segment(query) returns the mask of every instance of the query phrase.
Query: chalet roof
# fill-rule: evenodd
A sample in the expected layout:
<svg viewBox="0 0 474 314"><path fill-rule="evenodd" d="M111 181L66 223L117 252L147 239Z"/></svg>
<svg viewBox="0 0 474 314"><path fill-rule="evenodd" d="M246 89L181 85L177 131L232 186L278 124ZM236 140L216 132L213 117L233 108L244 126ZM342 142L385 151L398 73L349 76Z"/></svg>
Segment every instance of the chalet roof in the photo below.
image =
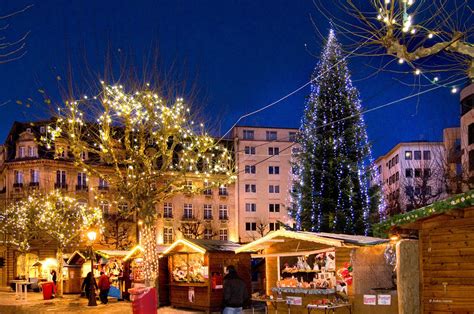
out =
<svg viewBox="0 0 474 314"><path fill-rule="evenodd" d="M172 253L174 249L180 245L183 245L193 250L201 253L210 252L234 252L242 246L234 242L228 241L217 240L199 239L181 239L176 241L169 247L163 252L164 255Z"/></svg>
<svg viewBox="0 0 474 314"><path fill-rule="evenodd" d="M427 206L404 213L393 216L386 220L374 226L374 233L381 235L386 234L391 228L405 225L440 214L456 209L460 209L474 206L474 190L471 190L464 193L459 194L443 200L435 202Z"/></svg>
<svg viewBox="0 0 474 314"><path fill-rule="evenodd" d="M359 246L366 246L375 245L387 242L389 240L365 236L329 233L320 233L310 232L292 231L281 229L269 233L265 236L247 244L238 249L236 252L249 252L263 249L278 241L278 238L289 238L304 241L312 242L329 246L330 247Z"/></svg>

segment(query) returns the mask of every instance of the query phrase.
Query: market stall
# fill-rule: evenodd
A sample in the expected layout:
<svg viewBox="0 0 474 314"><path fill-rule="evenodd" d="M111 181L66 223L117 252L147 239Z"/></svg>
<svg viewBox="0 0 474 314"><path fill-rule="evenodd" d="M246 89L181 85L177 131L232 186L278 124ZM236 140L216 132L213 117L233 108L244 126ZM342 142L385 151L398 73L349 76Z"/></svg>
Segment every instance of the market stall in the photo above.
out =
<svg viewBox="0 0 474 314"><path fill-rule="evenodd" d="M250 292L250 253L244 253L236 254L235 250L241 246L229 241L194 239L180 239L175 242L167 249L162 253L168 257L170 288L170 302L172 306L202 310L209 312L214 311L219 311L223 303L223 279L225 271L225 266L234 265L239 275L246 283Z"/></svg>
<svg viewBox="0 0 474 314"><path fill-rule="evenodd" d="M63 284L64 293L68 294L69 293L81 293L82 275L82 266L86 260L85 256L79 251L74 251L69 257L64 265L64 286Z"/></svg>
<svg viewBox="0 0 474 314"><path fill-rule="evenodd" d="M123 294L126 292L125 287L125 281L123 269L123 259L131 252L124 250L107 250L102 249L94 251L98 258L97 263L98 272L102 271L110 277L111 287L109 291L109 296L114 297L118 299L123 299Z"/></svg>
<svg viewBox="0 0 474 314"><path fill-rule="evenodd" d="M343 312L347 309L352 309L352 313L397 313L396 300L385 306L364 305L364 296L377 294L377 289L388 289L392 287L392 269L385 263L384 254L388 240L370 237L339 234L300 232L277 230L255 241L238 248L236 252L253 252L252 258L264 258L266 264L265 271L266 285L264 293L260 295L254 294L253 299L262 301L285 300L287 307L278 306L278 312L306 313L310 310L331 310ZM396 299L396 293L384 291L384 295L389 294L391 299Z"/></svg>

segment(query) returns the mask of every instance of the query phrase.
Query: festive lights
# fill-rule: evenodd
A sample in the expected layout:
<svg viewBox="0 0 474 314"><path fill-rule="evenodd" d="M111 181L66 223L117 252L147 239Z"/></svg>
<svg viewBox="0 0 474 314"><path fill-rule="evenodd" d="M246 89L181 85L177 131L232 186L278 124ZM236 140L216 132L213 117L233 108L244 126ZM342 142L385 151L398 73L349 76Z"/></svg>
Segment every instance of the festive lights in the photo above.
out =
<svg viewBox="0 0 474 314"><path fill-rule="evenodd" d="M340 46L331 30L319 63L314 73L325 73L314 80L306 107L300 130L299 142L301 146L301 152L294 156L293 166L295 175L293 184L296 190L292 193L293 210L291 212L296 221L297 228L304 230L367 234L369 230L369 215L376 203L376 196L369 193L368 187L371 169L371 155L363 119L360 114L361 106L357 91L352 84L348 68L343 58Z"/></svg>

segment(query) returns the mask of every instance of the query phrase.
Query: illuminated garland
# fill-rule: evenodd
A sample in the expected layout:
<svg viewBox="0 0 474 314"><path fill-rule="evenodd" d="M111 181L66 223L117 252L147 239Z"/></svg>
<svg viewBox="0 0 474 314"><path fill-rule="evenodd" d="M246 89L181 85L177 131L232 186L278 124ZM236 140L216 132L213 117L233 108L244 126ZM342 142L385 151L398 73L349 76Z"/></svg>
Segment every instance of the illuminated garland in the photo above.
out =
<svg viewBox="0 0 474 314"><path fill-rule="evenodd" d="M467 192L436 202L424 207L405 213L396 215L380 223L373 226L374 230L374 234L380 237L386 237L390 228L400 226L417 221L419 219L427 217L436 214L444 213L454 209L460 209L472 206L474 205L474 190L472 190Z"/></svg>

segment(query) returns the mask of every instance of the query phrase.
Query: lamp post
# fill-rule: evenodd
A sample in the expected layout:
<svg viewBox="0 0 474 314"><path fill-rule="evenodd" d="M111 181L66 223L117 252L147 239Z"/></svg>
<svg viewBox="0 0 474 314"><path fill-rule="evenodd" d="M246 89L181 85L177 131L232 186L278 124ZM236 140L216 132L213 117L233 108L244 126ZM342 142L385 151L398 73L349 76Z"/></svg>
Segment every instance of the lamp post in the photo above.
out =
<svg viewBox="0 0 474 314"><path fill-rule="evenodd" d="M87 236L90 242L90 251L91 267L92 279L91 277L90 289L88 306L97 306L95 288L94 282L95 282L93 265L93 244L96 239L97 233L94 231L88 231Z"/></svg>

